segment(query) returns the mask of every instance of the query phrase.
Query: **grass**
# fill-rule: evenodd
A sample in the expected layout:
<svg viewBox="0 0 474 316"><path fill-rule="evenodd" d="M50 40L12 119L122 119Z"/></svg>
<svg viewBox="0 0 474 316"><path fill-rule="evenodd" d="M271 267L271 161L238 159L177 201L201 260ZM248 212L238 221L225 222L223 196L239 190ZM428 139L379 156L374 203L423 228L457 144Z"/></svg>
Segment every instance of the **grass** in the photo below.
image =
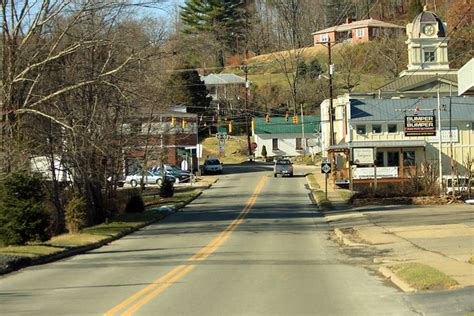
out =
<svg viewBox="0 0 474 316"><path fill-rule="evenodd" d="M316 200L321 211L324 211L332 209L332 204L327 198L326 200L325 192L323 191L315 191L314 194Z"/></svg>
<svg viewBox="0 0 474 316"><path fill-rule="evenodd" d="M225 145L225 157L219 158L221 162L228 163L239 163L247 160L247 140L246 136L230 136ZM217 157L219 154L219 150L218 141L216 137L208 137L202 141L203 149L203 157L207 157L208 156L213 157Z"/></svg>
<svg viewBox="0 0 474 316"><path fill-rule="evenodd" d="M419 290L439 290L451 288L459 284L455 280L438 270L430 266L424 264L418 263L403 263L390 267L400 278L406 282L412 287Z"/></svg>
<svg viewBox="0 0 474 316"><path fill-rule="evenodd" d="M28 257L32 258L45 255L48 255L62 251L62 249L60 248L43 245L24 245L22 246L9 246L0 248L0 254L13 256Z"/></svg>
<svg viewBox="0 0 474 316"><path fill-rule="evenodd" d="M351 201L352 197L354 194L355 193L349 190L343 189L338 189L335 191L337 191L341 198L345 203L349 203Z"/></svg>
<svg viewBox="0 0 474 316"><path fill-rule="evenodd" d="M473 255L469 258L468 263L473 264L474 264L474 255Z"/></svg>
<svg viewBox="0 0 474 316"><path fill-rule="evenodd" d="M312 174L311 174L307 176L307 181L309 184L311 188L315 189L319 189L320 187L319 183L316 180L316 176Z"/></svg>
<svg viewBox="0 0 474 316"><path fill-rule="evenodd" d="M20 246L0 247L0 255L6 255L32 258L60 252L68 248L78 246L84 246L96 243L108 238L117 236L148 222L158 220L169 214L169 212L153 209L140 213L122 214L114 217L109 222L83 229L78 233L58 235L43 243L39 244L31 244ZM176 192L172 198L162 199L157 199L159 204L172 204L180 206L184 206L189 200L198 195L201 189L195 188L191 188L193 189ZM150 202L147 196L145 198L146 202ZM151 196L152 200L153 203L153 196Z"/></svg>

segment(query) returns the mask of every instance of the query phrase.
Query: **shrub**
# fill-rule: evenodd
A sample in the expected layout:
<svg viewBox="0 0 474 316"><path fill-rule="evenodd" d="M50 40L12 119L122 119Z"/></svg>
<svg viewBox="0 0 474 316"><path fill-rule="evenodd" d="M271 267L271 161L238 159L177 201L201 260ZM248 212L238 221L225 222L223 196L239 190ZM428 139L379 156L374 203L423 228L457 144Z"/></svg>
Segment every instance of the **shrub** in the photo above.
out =
<svg viewBox="0 0 474 316"><path fill-rule="evenodd" d="M85 227L87 223L87 204L83 198L74 198L69 201L65 209L65 213L66 227L70 233L74 233L78 232L81 228Z"/></svg>
<svg viewBox="0 0 474 316"><path fill-rule="evenodd" d="M266 148L265 144L264 146L263 144L261 151L261 156L266 159L267 157L267 153L268 155Z"/></svg>
<svg viewBox="0 0 474 316"><path fill-rule="evenodd" d="M51 218L45 208L43 201L44 196L42 186L42 182L40 178L19 172L20 173L14 173L5 178L0 185L0 237L5 245L24 244L29 241L42 241L47 240L50 236L50 230Z"/></svg>
<svg viewBox="0 0 474 316"><path fill-rule="evenodd" d="M140 213L145 211L145 205L141 195L135 195L131 197L130 198L126 206L125 211L127 213Z"/></svg>
<svg viewBox="0 0 474 316"><path fill-rule="evenodd" d="M174 194L174 184L173 182L166 179L165 179L162 184L160 188L160 196L165 198L170 197L172 197Z"/></svg>

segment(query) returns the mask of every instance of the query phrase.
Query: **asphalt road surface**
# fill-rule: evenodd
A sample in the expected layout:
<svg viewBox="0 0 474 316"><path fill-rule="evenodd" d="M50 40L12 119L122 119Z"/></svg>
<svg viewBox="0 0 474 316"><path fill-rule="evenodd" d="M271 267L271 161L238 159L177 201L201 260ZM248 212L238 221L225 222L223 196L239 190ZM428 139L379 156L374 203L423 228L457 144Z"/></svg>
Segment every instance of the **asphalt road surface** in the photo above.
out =
<svg viewBox="0 0 474 316"><path fill-rule="evenodd" d="M329 237L329 227L317 213L309 198L305 186L304 169L296 167L296 173L302 175L291 178L273 178L271 165L225 166L225 173L214 186L182 211L158 223L94 251L57 262L28 268L0 278L0 315L11 315L246 315L419 315L407 296L367 270L351 263L349 259Z"/></svg>

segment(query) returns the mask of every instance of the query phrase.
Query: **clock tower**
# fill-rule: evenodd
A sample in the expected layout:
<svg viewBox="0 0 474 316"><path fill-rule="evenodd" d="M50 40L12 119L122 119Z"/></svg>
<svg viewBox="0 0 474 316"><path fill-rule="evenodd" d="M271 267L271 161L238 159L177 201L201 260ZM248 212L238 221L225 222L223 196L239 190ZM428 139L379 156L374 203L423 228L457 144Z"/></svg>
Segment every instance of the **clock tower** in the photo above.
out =
<svg viewBox="0 0 474 316"><path fill-rule="evenodd" d="M404 71L400 74L401 77L415 73L420 75L433 74L443 74L455 72L449 68L447 34L447 24L443 22L434 12L427 11L425 6L424 11L417 16L412 23L407 24L406 31L408 38L407 42L408 48L408 69Z"/></svg>

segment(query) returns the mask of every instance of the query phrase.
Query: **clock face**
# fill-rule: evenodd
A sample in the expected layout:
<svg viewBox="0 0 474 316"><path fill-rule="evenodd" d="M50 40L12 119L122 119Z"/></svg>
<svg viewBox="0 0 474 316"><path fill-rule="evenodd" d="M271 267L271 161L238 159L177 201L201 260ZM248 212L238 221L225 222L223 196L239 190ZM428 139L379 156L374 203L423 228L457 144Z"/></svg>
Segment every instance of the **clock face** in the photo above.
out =
<svg viewBox="0 0 474 316"><path fill-rule="evenodd" d="M429 24L427 25L425 25L423 31L426 34L424 35L430 36L434 34L435 32L435 27L433 25Z"/></svg>

